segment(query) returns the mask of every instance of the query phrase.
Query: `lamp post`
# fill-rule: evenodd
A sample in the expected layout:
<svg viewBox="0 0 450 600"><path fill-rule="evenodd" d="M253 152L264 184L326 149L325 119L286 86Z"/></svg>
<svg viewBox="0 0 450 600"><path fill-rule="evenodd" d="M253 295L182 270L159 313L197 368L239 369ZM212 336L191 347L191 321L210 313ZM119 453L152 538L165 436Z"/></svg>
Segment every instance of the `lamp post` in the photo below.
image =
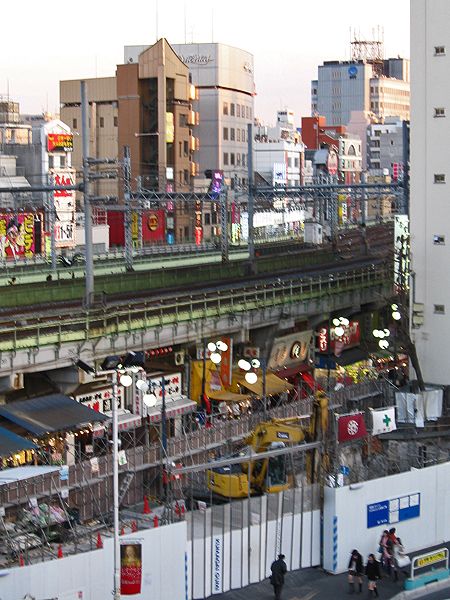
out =
<svg viewBox="0 0 450 600"><path fill-rule="evenodd" d="M76 366L87 372L92 374L96 377L100 375L111 375L111 380L113 389L112 408L112 447L113 469L113 538L114 542L113 563L113 596L114 600L120 600L121 596L120 587L120 549L119 526L119 447L117 403L118 393L118 381L126 388L132 385L133 379L130 373L136 373L143 370L141 366L133 363L136 358L136 354L130 351L122 362L120 357L115 356L107 357L101 365L107 366L114 365L113 368L109 368L97 370L80 360L76 362Z"/></svg>
<svg viewBox="0 0 450 600"><path fill-rule="evenodd" d="M346 328L348 327L350 322L347 318L341 316L333 318L334 319L329 318L328 335L328 345L327 378L327 390L330 391L330 374L331 366L330 368L331 358L331 326L333 325L334 329L333 332L335 340L335 356L336 354L336 342L342 342L342 337L344 336Z"/></svg>
<svg viewBox="0 0 450 600"><path fill-rule="evenodd" d="M263 357L261 360L254 358L250 362L244 359L240 359L237 366L246 372L244 377L248 384L255 384L258 380L258 375L256 371L257 369L261 368L262 372L262 399L264 419L267 415L266 396L266 377L267 367L265 359Z"/></svg>

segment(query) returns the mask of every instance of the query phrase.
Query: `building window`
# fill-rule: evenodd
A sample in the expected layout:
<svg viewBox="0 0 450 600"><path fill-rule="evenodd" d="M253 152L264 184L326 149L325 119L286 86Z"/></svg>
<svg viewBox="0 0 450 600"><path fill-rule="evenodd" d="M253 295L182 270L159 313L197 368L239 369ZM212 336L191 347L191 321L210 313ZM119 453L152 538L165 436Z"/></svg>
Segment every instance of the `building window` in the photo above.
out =
<svg viewBox="0 0 450 600"><path fill-rule="evenodd" d="M206 225L210 225L211 221L211 217L210 213L205 213L204 216L204 224Z"/></svg>
<svg viewBox="0 0 450 600"><path fill-rule="evenodd" d="M437 314L445 314L445 305L435 304L434 305L434 313Z"/></svg>
<svg viewBox="0 0 450 600"><path fill-rule="evenodd" d="M235 165L235 155L234 153L230 153L230 165Z"/></svg>
<svg viewBox="0 0 450 600"><path fill-rule="evenodd" d="M54 167L54 156L50 155L48 157L48 165L49 169L55 168Z"/></svg>
<svg viewBox="0 0 450 600"><path fill-rule="evenodd" d="M230 114L231 116L235 116L235 105L236 104L232 103L230 105Z"/></svg>
<svg viewBox="0 0 450 600"><path fill-rule="evenodd" d="M189 153L189 144L187 140L186 139L183 143L183 149L184 157L188 157Z"/></svg>
<svg viewBox="0 0 450 600"><path fill-rule="evenodd" d="M245 129L242 129L241 137L241 141L244 142L246 141L246 134Z"/></svg>
<svg viewBox="0 0 450 600"><path fill-rule="evenodd" d="M299 159L300 158L296 157L294 159L294 164L295 168L298 168L299 166Z"/></svg>
<svg viewBox="0 0 450 600"><path fill-rule="evenodd" d="M433 244L436 245L445 245L445 236L443 235L439 235L435 234L433 237Z"/></svg>
<svg viewBox="0 0 450 600"><path fill-rule="evenodd" d="M188 115L186 114L180 113L179 118L179 126L182 127L188 127Z"/></svg>
<svg viewBox="0 0 450 600"><path fill-rule="evenodd" d="M218 219L217 214L218 213L214 212L212 214L212 224L215 225L218 223Z"/></svg>
<svg viewBox="0 0 450 600"><path fill-rule="evenodd" d="M434 48L434 52L435 56L441 56L445 55L445 46L435 46Z"/></svg>
<svg viewBox="0 0 450 600"><path fill-rule="evenodd" d="M104 128L104 117L100 117L99 120L99 124L100 128Z"/></svg>
<svg viewBox="0 0 450 600"><path fill-rule="evenodd" d="M223 161L224 165L228 165L229 164L228 159L229 161L229 156L227 152L226 151L223 155Z"/></svg>
<svg viewBox="0 0 450 600"><path fill-rule="evenodd" d="M223 138L224 140L228 140L229 139L228 132L228 127L224 127L223 130Z"/></svg>
<svg viewBox="0 0 450 600"><path fill-rule="evenodd" d="M118 127L118 116L114 116L113 119L113 123L114 127Z"/></svg>
<svg viewBox="0 0 450 600"><path fill-rule="evenodd" d="M73 118L73 127L71 128L76 129L77 129L77 118Z"/></svg>
<svg viewBox="0 0 450 600"><path fill-rule="evenodd" d="M446 179L445 178L445 174L434 174L434 183L438 183L440 184L445 183Z"/></svg>
<svg viewBox="0 0 450 600"><path fill-rule="evenodd" d="M189 172L188 170L184 170L184 183L187 184L189 183Z"/></svg>
<svg viewBox="0 0 450 600"><path fill-rule="evenodd" d="M245 118L245 105L242 105L241 110L241 114L242 118Z"/></svg>
<svg viewBox="0 0 450 600"><path fill-rule="evenodd" d="M434 117L445 117L445 108L441 107L436 107L438 108L434 108Z"/></svg>
<svg viewBox="0 0 450 600"><path fill-rule="evenodd" d="M66 167L66 156L62 155L60 157L60 168L62 168Z"/></svg>
<svg viewBox="0 0 450 600"><path fill-rule="evenodd" d="M182 143L183 142L179 141L179 156L181 159L182 155Z"/></svg>
<svg viewBox="0 0 450 600"><path fill-rule="evenodd" d="M240 138L241 131L238 127L236 130L236 139L239 143L241 141ZM238 104L237 106L239 106Z"/></svg>
<svg viewBox="0 0 450 600"><path fill-rule="evenodd" d="M243 153L242 156L242 166L245 167L246 167L246 154Z"/></svg>
<svg viewBox="0 0 450 600"><path fill-rule="evenodd" d="M223 113L224 115L228 115L229 114L228 107L228 102L224 102L223 105Z"/></svg>
<svg viewBox="0 0 450 600"><path fill-rule="evenodd" d="M236 106L236 116L239 117L241 116L241 107L238 103Z"/></svg>
<svg viewBox="0 0 450 600"><path fill-rule="evenodd" d="M241 155L242 154L238 153L236 155L236 162L237 166L240 166L241 164Z"/></svg>
<svg viewBox="0 0 450 600"><path fill-rule="evenodd" d="M235 140L235 130L234 128L230 128L230 140L233 141Z"/></svg>

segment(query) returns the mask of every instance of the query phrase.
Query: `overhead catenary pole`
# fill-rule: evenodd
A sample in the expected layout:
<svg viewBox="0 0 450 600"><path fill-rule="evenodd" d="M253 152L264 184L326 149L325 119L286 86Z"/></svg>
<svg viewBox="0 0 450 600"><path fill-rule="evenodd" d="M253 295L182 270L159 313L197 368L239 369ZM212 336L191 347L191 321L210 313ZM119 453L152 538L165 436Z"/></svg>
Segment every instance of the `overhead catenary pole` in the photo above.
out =
<svg viewBox="0 0 450 600"><path fill-rule="evenodd" d="M254 250L254 229L253 225L254 207L253 184L253 126L251 122L247 126L248 158L247 156L248 174L248 249L250 261L253 261L255 255Z"/></svg>
<svg viewBox="0 0 450 600"><path fill-rule="evenodd" d="M82 140L83 162L83 181L85 236L85 270L86 274L85 287L85 303L88 308L92 301L92 296L94 292L94 276L92 228L92 219L89 189L89 133L88 106L86 82L81 80L81 98L82 120Z"/></svg>

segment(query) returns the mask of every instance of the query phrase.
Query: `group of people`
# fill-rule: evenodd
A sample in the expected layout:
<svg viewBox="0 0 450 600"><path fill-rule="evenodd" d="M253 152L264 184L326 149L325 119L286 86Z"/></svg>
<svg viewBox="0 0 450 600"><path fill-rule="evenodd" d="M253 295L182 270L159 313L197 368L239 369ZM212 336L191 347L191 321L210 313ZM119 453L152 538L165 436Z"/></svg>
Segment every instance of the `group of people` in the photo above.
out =
<svg viewBox="0 0 450 600"><path fill-rule="evenodd" d="M355 583L358 583L358 591L362 593L363 579L364 574L367 578L369 595L378 597L377 582L382 576L381 567L397 581L399 572L410 564L410 559L405 553L401 540L396 534L396 529L392 528L389 530L384 530L381 536L379 543L378 551L380 555L380 562L378 562L374 554L369 554L367 563L364 568L363 558L356 548L352 551L348 566L348 571L349 593L355 593Z"/></svg>

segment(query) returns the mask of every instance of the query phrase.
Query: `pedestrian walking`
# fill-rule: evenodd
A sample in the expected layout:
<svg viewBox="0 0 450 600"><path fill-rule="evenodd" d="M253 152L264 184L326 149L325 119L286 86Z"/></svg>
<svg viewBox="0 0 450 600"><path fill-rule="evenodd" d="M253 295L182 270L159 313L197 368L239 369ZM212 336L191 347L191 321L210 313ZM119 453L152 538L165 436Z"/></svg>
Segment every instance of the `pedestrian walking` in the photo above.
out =
<svg viewBox="0 0 450 600"><path fill-rule="evenodd" d="M287 571L287 566L284 561L285 555L279 553L278 559L273 562L271 566L271 573L270 582L274 589L275 600L281 600L281 593L284 583L284 577Z"/></svg>
<svg viewBox="0 0 450 600"><path fill-rule="evenodd" d="M350 594L355 592L355 579L359 580L358 581L358 590L361 594L362 590L364 569L362 557L358 550L354 549L352 551L348 566L348 574L349 592Z"/></svg>
<svg viewBox="0 0 450 600"><path fill-rule="evenodd" d="M378 562L375 558L374 554L369 554L367 564L365 569L365 573L368 579L368 588L369 596L379 596L377 588L377 582L381 577L380 566Z"/></svg>
<svg viewBox="0 0 450 600"><path fill-rule="evenodd" d="M381 554L380 558L381 566L388 572L390 572L390 556L388 550L388 546L389 532L386 528L383 532L380 539L379 544L378 552Z"/></svg>

